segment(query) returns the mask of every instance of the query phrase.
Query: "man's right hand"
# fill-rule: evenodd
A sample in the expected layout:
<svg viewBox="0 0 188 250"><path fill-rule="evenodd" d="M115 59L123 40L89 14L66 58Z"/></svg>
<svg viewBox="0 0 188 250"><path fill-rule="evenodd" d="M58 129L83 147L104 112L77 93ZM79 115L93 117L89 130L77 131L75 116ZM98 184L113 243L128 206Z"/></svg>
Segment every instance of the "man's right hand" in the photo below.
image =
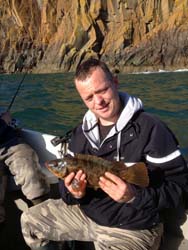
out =
<svg viewBox="0 0 188 250"><path fill-rule="evenodd" d="M12 120L12 118L9 111L2 113L0 117L1 117L1 119L5 121L8 126L11 122Z"/></svg>

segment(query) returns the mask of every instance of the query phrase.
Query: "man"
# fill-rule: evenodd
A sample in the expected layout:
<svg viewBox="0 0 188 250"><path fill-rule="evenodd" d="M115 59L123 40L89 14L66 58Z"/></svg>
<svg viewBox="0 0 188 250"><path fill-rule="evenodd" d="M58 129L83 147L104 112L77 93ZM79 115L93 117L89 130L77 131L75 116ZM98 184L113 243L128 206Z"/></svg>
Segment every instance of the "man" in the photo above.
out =
<svg viewBox="0 0 188 250"><path fill-rule="evenodd" d="M4 223L5 219L4 201L4 197L7 183L6 180L7 170L9 170L14 177L16 185L20 185L23 193L27 199L32 201L33 205L35 205L45 200L48 196L50 189L49 185L45 179L44 176L40 170L40 166L38 161L38 157L34 150L28 145L24 141L17 130L10 126L12 118L9 112L5 112L0 115L0 224Z"/></svg>
<svg viewBox="0 0 188 250"><path fill-rule="evenodd" d="M28 245L33 249L53 249L53 241L74 240L93 241L97 250L107 249L136 250L153 250L159 248L163 231L161 212L166 208L177 207L188 184L188 172L187 167L178 147L177 141L171 131L155 117L143 111L142 103L138 98L130 96L126 93L119 93L117 89L118 83L117 78L112 75L105 63L95 59L89 59L78 66L75 77L75 86L88 110L83 119L83 123L74 130L69 145L68 153L72 155L76 153L96 155L109 160L123 161L130 166L136 162L145 162L150 176L150 185L146 188L142 188L127 183L120 178L108 172L101 176L99 182L100 189L96 190L87 187L87 177L80 169L77 173L70 173L64 181L60 181L60 192L63 200L49 200L23 213L21 218L23 235ZM81 184L79 190L75 190L71 183L76 178Z"/></svg>

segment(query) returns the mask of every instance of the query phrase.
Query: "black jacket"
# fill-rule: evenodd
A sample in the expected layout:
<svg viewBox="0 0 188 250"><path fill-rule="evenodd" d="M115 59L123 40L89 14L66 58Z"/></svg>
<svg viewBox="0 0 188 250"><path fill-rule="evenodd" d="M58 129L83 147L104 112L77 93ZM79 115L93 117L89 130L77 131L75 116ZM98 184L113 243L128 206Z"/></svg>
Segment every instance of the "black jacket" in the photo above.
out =
<svg viewBox="0 0 188 250"><path fill-rule="evenodd" d="M176 207L178 205L183 193L188 187L188 171L187 166L179 150L177 141L171 131L159 120L155 117L145 112L138 108L123 128L119 125L115 126L112 136L107 136L107 139L96 148L89 139L87 134L96 128L95 126L85 130L83 125L78 126L73 132L69 146L70 152L95 155L111 160L117 159L117 150L119 155L119 160L123 160L126 163L131 163L143 161L147 164L150 178L150 184L148 188L140 188L135 186L136 190L136 198L130 203L119 203L114 201L99 188L96 192L88 187L85 197L81 199L76 199L69 193L64 185L63 181L60 181L60 189L63 200L68 204L80 204L80 208L84 211L85 214L97 223L104 226L116 227L128 229L143 229L150 228L161 221L161 211L166 208ZM117 145L118 137L120 138L120 146Z"/></svg>
<svg viewBox="0 0 188 250"><path fill-rule="evenodd" d="M0 117L0 148L16 145L21 142L20 134L18 130L6 124L6 122L2 119Z"/></svg>

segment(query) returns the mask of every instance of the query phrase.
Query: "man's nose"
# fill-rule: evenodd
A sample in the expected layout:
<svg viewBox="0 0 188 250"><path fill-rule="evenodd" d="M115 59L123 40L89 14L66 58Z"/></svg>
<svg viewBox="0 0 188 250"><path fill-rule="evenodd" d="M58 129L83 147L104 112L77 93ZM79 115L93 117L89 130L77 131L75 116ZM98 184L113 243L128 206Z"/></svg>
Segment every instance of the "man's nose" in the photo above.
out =
<svg viewBox="0 0 188 250"><path fill-rule="evenodd" d="M95 95L95 103L97 104L101 104L103 100L102 96L100 95Z"/></svg>

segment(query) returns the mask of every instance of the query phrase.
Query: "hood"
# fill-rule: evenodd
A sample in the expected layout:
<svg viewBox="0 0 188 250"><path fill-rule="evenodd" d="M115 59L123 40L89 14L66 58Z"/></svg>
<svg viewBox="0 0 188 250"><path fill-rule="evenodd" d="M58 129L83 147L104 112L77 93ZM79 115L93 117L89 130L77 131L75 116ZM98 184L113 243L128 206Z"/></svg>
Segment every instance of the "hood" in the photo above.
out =
<svg viewBox="0 0 188 250"><path fill-rule="evenodd" d="M138 98L131 96L126 93L119 93L119 95L124 107L117 122L113 128L110 131L105 139L106 139L112 136L116 133L119 133L127 124L133 116L137 111L143 108L143 106L142 101ZM82 129L83 129L85 135L94 148L98 149L98 147L104 142L100 142L100 138L99 134L98 125L97 127L98 120L94 113L89 110L88 110L85 115L83 119Z"/></svg>

